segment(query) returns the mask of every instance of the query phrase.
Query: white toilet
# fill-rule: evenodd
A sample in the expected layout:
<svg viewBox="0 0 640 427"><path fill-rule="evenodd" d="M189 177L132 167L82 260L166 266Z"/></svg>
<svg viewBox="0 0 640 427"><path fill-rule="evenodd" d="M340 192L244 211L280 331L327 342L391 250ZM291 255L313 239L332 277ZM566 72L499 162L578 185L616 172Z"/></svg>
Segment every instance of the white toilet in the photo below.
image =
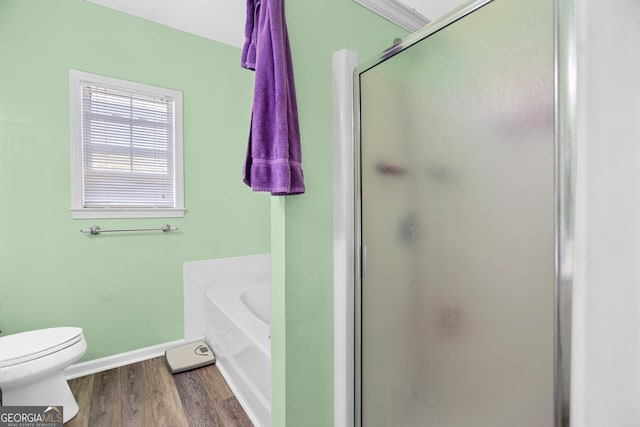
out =
<svg viewBox="0 0 640 427"><path fill-rule="evenodd" d="M79 359L85 353L86 345L82 329L77 327L58 327L14 334L0 337L0 385L2 405L7 406L15 405L20 406L26 405L41 406L63 406L63 421L66 422L78 413L79 407L63 375L64 370Z"/></svg>

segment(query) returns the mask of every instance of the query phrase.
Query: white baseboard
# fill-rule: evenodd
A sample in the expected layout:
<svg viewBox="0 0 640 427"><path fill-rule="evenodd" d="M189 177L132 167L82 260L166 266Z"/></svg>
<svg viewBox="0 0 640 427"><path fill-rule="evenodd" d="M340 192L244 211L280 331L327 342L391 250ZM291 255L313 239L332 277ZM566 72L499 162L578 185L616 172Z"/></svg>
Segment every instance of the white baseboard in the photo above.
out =
<svg viewBox="0 0 640 427"><path fill-rule="evenodd" d="M204 340L204 336L195 338L178 340L139 349L85 362L75 364L64 370L65 379L68 380L92 374L138 362L156 357L162 356L166 350L182 345L200 340Z"/></svg>

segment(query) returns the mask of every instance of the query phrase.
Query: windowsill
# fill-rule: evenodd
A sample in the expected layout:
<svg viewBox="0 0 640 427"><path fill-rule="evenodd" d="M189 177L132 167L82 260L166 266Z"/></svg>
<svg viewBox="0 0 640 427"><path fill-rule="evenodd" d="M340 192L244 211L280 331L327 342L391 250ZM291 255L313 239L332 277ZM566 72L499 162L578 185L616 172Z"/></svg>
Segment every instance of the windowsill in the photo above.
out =
<svg viewBox="0 0 640 427"><path fill-rule="evenodd" d="M185 212L185 208L71 208L70 211L73 219L88 219L111 218L171 218L184 217Z"/></svg>

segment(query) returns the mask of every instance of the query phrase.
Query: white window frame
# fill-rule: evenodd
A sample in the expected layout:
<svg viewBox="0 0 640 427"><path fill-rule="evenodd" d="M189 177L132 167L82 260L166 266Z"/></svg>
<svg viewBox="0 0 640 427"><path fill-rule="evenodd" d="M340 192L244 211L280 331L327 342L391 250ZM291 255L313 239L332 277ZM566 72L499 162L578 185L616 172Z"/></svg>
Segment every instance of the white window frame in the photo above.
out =
<svg viewBox="0 0 640 427"><path fill-rule="evenodd" d="M71 69L69 72L70 88L71 184L71 214L74 219L91 218L144 218L183 217L185 212L184 203L183 150L182 93L178 91L114 78ZM83 182L84 178L83 165L83 150L82 97L81 86L86 83L90 83L105 87L146 94L150 94L171 97L174 102L174 151L173 155L174 185L174 207L84 207L84 199Z"/></svg>

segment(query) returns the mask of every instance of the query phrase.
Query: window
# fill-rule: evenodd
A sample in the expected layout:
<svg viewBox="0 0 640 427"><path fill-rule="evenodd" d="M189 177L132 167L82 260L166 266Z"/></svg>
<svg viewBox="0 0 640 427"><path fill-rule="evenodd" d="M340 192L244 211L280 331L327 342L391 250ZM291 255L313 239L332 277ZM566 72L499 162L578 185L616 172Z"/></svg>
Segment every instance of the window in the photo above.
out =
<svg viewBox="0 0 640 427"><path fill-rule="evenodd" d="M70 69L72 178L72 217L80 218L180 217L184 215L182 164L182 92L76 71Z"/></svg>

